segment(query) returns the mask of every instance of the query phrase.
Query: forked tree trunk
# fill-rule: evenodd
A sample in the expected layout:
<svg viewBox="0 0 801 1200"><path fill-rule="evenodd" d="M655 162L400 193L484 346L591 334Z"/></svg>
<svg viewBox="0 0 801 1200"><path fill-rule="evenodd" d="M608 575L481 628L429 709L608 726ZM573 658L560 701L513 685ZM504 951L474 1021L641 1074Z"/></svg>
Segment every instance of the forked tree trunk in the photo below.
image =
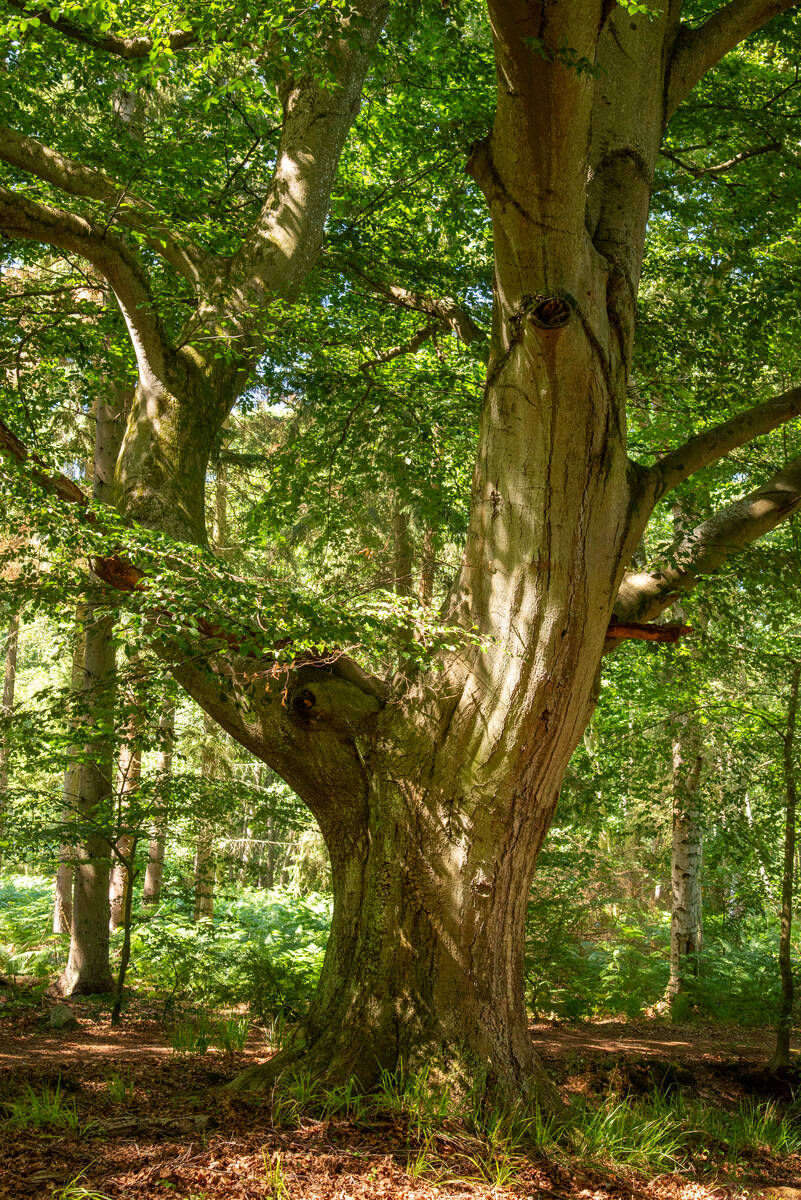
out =
<svg viewBox="0 0 801 1200"><path fill-rule="evenodd" d="M536 859L553 814L564 770L591 712L608 623L622 577L650 511L654 495L625 454L625 407L637 291L651 179L663 124L663 90L653 88L653 64L675 12L641 23L634 37L627 18L603 36L605 65L598 79L543 58L532 70L532 41L543 36L538 17L492 3L499 66L498 109L492 134L476 148L468 168L483 190L492 216L496 260L493 327L466 546L446 610L452 624L492 635L489 643L440 656L441 670L411 678L401 671L388 695L346 661L304 667L269 680L262 669L229 657L212 660L210 671L178 663L175 675L208 713L284 777L313 810L328 845L333 871L334 915L322 975L299 1052L309 1068L331 1079L375 1080L382 1068L434 1064L467 1087L482 1081L511 1097L554 1098L530 1044L523 1000L524 919ZM129 507L132 515L178 532L177 514L192 524L191 501L177 502L186 481L175 471L157 494ZM599 21L575 21L564 6L549 6L548 41L594 60ZM166 444L156 455L161 463L192 461ZM281 1060L246 1081L266 1083L283 1064ZM588 197L588 147L594 169ZM247 691L248 710L234 699ZM637 149L609 154L610 145ZM620 126L607 127L612 110Z"/></svg>
<svg viewBox="0 0 801 1200"><path fill-rule="evenodd" d="M785 826L779 958L781 994L776 1031L776 1044L769 1068L774 1071L790 1067L790 1040L793 1022L794 987L792 963L792 911L794 888L794 862L796 847L796 823L797 793L795 777L795 743L801 674L801 664L796 664L792 673L786 725L783 741L783 770L785 789Z"/></svg>
<svg viewBox="0 0 801 1200"><path fill-rule="evenodd" d="M143 900L146 905L157 905L160 900L163 878L166 831L168 821L173 752L175 735L175 706L171 697L167 697L164 702L159 723L159 747L156 766L157 785L143 890Z"/></svg>
<svg viewBox="0 0 801 1200"><path fill-rule="evenodd" d="M3 688L0 715L4 721L10 721L13 713L16 678L18 645L20 622L19 615L14 615L7 628L5 643ZM0 735L0 834L2 834L8 791L9 767L9 746L5 736ZM2 849L0 845L0 866L2 866Z"/></svg>
<svg viewBox="0 0 801 1200"><path fill-rule="evenodd" d="M698 975L702 933L701 869L703 837L701 782L704 758L700 729L693 713L681 718L673 742L671 878L672 886L670 949L670 975L666 997L671 1004L686 989L688 980Z"/></svg>

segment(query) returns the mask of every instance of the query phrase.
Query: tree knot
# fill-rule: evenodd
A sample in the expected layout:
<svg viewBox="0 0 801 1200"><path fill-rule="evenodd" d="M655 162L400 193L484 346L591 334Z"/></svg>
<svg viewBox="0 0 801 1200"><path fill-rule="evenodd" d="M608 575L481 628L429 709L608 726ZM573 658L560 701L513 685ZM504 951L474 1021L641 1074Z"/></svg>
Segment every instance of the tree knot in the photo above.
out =
<svg viewBox="0 0 801 1200"><path fill-rule="evenodd" d="M294 694L291 699L291 705L296 713L305 714L316 705L316 696L308 689L301 689Z"/></svg>
<svg viewBox="0 0 801 1200"><path fill-rule="evenodd" d="M575 306L575 300L564 292L556 295L544 296L540 295L531 298L526 305L526 313L532 324L540 328L548 330L556 330L564 327L571 319Z"/></svg>

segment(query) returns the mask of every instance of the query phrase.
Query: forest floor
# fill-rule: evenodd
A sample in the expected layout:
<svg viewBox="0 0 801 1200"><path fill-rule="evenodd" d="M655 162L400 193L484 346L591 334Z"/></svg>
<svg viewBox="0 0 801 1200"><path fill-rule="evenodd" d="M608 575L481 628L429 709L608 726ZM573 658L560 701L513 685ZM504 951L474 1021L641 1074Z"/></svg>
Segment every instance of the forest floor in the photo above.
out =
<svg viewBox="0 0 801 1200"><path fill-rule="evenodd" d="M513 1155L508 1179L446 1130L435 1137L436 1171L427 1170L406 1122L396 1116L368 1120L303 1118L298 1128L277 1127L268 1101L233 1096L219 1087L245 1066L268 1058L268 1051L254 1034L243 1053L175 1054L163 1023L143 1001L130 1005L122 1027L114 1031L96 1001L70 1002L80 1025L57 1032L46 1025L52 1000L35 991L27 1002L24 989L0 987L0 1200L156 1200L352 1200L393 1197L399 1200L499 1200L504 1197L580 1200L721 1200L765 1196L801 1200L801 1156L760 1149L728 1159L725 1146L712 1153L699 1136L698 1152L683 1168L659 1173L582 1157L568 1148ZM579 1095L593 1101L620 1095L628 1104L656 1089L678 1089L721 1109L747 1101L787 1103L801 1079L798 1073L778 1084L764 1069L773 1042L769 1030L646 1022L606 1022L532 1025L534 1042L566 1100ZM51 1095L58 1088L64 1122L38 1127L8 1117L14 1100Z"/></svg>

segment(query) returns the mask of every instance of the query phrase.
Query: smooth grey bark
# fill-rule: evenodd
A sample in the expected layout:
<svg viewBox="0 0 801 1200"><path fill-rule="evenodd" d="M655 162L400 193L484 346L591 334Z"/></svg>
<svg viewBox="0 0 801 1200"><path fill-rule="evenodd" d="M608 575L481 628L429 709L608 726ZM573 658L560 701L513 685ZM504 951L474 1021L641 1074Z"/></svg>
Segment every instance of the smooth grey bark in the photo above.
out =
<svg viewBox="0 0 801 1200"><path fill-rule="evenodd" d="M702 935L701 869L703 838L703 822L701 786L704 758L701 732L693 712L678 718L672 746L672 819L671 874L672 894L670 944L670 976L665 998L671 1003L686 990L687 979L698 975Z"/></svg>
<svg viewBox="0 0 801 1200"><path fill-rule="evenodd" d="M10 721L13 714L20 624L20 618L17 613L11 619L7 628L5 643L2 701L0 705L0 714L4 721ZM0 736L0 834L2 830L7 801L9 773L9 748L7 740ZM2 866L2 850L0 846L0 869Z"/></svg>
<svg viewBox="0 0 801 1200"><path fill-rule="evenodd" d="M776 1044L769 1068L775 1071L790 1067L790 1043L793 1021L794 987L792 960L792 910L794 891L794 863L796 848L796 823L797 801L795 746L801 674L801 664L795 664L792 671L785 729L783 737L782 757L785 792L785 819L780 931L779 964L781 995L776 1030Z"/></svg>
<svg viewBox="0 0 801 1200"><path fill-rule="evenodd" d="M168 818L175 732L175 706L171 696L166 696L162 709L159 724L159 747L156 765L157 785L143 890L143 900L146 905L157 905L160 900L163 880L165 845Z"/></svg>

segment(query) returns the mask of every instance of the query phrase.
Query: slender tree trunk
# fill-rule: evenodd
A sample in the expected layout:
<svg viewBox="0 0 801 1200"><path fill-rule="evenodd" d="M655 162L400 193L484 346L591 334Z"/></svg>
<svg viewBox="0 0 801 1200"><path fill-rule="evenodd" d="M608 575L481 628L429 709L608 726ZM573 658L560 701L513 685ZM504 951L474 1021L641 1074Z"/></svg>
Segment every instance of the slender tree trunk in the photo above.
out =
<svg viewBox="0 0 801 1200"><path fill-rule="evenodd" d="M123 907L120 923L124 926L123 942L115 990L115 996L109 1024L113 1027L119 1024L123 1000L125 980L130 959L132 915L133 887L135 875L134 868L135 840L131 846L129 857L123 861L122 865L125 872L125 880L126 884L123 895Z"/></svg>
<svg viewBox="0 0 801 1200"><path fill-rule="evenodd" d="M796 846L796 815L797 797L794 754L801 673L801 664L795 664L792 674L786 726L783 741L783 769L785 788L785 828L779 958L781 994L776 1032L776 1044L770 1067L773 1072L790 1066L790 1040L793 1018L794 987L792 965L792 909L794 889L794 861Z"/></svg>
<svg viewBox="0 0 801 1200"><path fill-rule="evenodd" d="M111 807L114 781L114 736L115 666L114 617L108 614L104 586L91 574L83 610L84 628L81 703L81 722L88 733L81 749L74 818L83 826L82 844L76 850L69 958L60 982L65 995L111 991L112 981L109 960L109 892ZM112 500L114 470L122 437L123 417L128 396L119 388L109 400L98 399L96 409L93 496L106 504Z"/></svg>
<svg viewBox="0 0 801 1200"><path fill-rule="evenodd" d="M213 852L213 832L209 824L205 824L198 833L194 866L194 890L195 894L194 913L194 920L213 920L214 902L215 862Z"/></svg>
<svg viewBox="0 0 801 1200"><path fill-rule="evenodd" d="M165 844L168 817L175 731L175 706L171 698L166 697L162 710L159 727L159 747L156 768L158 782L143 890L143 900L146 905L157 905L160 899L163 879Z"/></svg>
<svg viewBox="0 0 801 1200"><path fill-rule="evenodd" d="M670 947L670 975L666 997L671 1004L685 989L688 978L698 976L698 959L702 938L701 864L703 831L701 800L701 780L704 761L700 730L694 715L690 713L680 719L673 741L672 810L672 842L671 865L672 895Z"/></svg>
<svg viewBox="0 0 801 1200"><path fill-rule="evenodd" d="M421 555L421 561L418 594L421 603L424 607L429 608L433 600L436 565L436 533L432 526L426 525L423 536Z"/></svg>
<svg viewBox="0 0 801 1200"><path fill-rule="evenodd" d="M408 513L396 496L393 509L393 536L394 556L393 573L394 589L397 596L410 597L413 593L413 547Z"/></svg>
<svg viewBox="0 0 801 1200"><path fill-rule="evenodd" d="M4 721L10 721L13 711L16 680L17 660L20 620L16 614L11 620L7 629L4 660L4 680L0 715ZM9 772L9 750L8 741L4 736L0 736L0 834L2 831L7 801ZM0 868L2 865L2 850L0 846Z"/></svg>
<svg viewBox="0 0 801 1200"><path fill-rule="evenodd" d="M215 868L213 849L214 841L214 831L212 823L208 817L204 817L198 825L194 870L194 889L195 893L194 916L196 920L213 920ZM206 734L201 759L201 772L204 779L213 778L215 773L214 755L210 742L210 737L216 726L204 713L204 727Z"/></svg>
<svg viewBox="0 0 801 1200"><path fill-rule="evenodd" d="M141 747L135 744L136 729L129 729L127 736L133 740L126 740L120 751L118 765L117 808L117 824L120 829L137 823L131 808L140 784L142 752ZM124 921L127 892L130 886L130 873L126 863L132 860L137 837L130 829L118 834L116 850L110 876L109 895L110 916L109 921L110 930L116 930Z"/></svg>

